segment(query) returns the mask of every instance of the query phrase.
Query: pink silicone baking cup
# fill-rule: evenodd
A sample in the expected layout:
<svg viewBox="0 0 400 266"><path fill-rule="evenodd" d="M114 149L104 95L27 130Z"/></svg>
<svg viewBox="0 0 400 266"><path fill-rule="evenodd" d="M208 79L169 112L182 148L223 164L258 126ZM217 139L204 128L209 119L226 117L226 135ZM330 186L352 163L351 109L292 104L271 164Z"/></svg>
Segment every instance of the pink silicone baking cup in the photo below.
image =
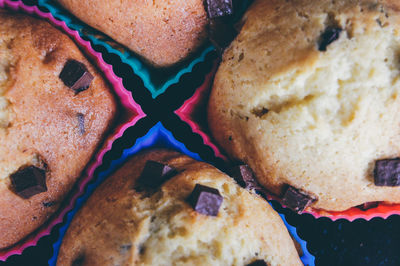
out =
<svg viewBox="0 0 400 266"><path fill-rule="evenodd" d="M206 112L207 105L211 89L211 86L219 63L219 59L216 59L213 64L212 70L206 75L204 80L200 87L196 89L196 90L192 96L184 102L184 103L179 109L175 110L175 113L181 120L189 125L194 133L200 135L203 140L203 143L208 146L213 150L215 156L220 158L224 160L224 161L228 161L227 157L218 146L214 143L208 128L206 121L207 121Z"/></svg>
<svg viewBox="0 0 400 266"><path fill-rule="evenodd" d="M121 79L114 74L112 66L106 63L103 59L101 53L97 52L91 47L90 42L82 40L77 31L69 29L64 22L57 20L49 13L42 12L35 6L27 6L22 1L0 0L0 8L6 8L36 16L45 20L68 35L91 60L93 64L97 66L109 82L120 104L120 118L116 126L112 129L102 145L83 172L81 177L78 181L74 191L70 195L66 197L67 203L64 203L63 208L59 210L41 227L17 244L9 248L0 251L0 261L4 261L12 255L20 254L28 247L36 245L40 238L50 234L53 227L63 221L63 217L72 209L77 198L84 193L87 183L92 179L95 169L102 164L104 155L112 148L114 141L121 137L126 129L134 125L137 121L145 116L140 106L133 100L131 92L127 91L124 87Z"/></svg>
<svg viewBox="0 0 400 266"><path fill-rule="evenodd" d="M333 221L340 219L344 219L349 221L353 221L357 219L363 219L368 221L375 217L379 217L385 219L392 215L400 215L400 204L391 204L383 202L379 202L376 207L365 210L363 210L357 207L353 207L347 210L343 211L327 211L319 209L308 208L301 214L311 214L316 218L320 218L324 217L329 218ZM288 208L280 202L280 198L272 194L267 191L264 191L264 195L269 201L273 200L279 202L282 207Z"/></svg>
<svg viewBox="0 0 400 266"><path fill-rule="evenodd" d="M216 157L218 157L229 163L228 157L221 148L217 145L212 137L207 125L207 105L213 81L219 62L216 60L212 69L206 76L204 81L200 87L194 93L191 98L187 99L181 107L174 112L181 120L189 125L194 133L200 135L203 140L203 143L212 149ZM362 219L369 220L375 217L380 217L385 219L392 215L400 215L400 204L392 204L381 202L376 207L365 210L363 210L357 207L353 207L345 211L336 212L310 208L306 209L303 213L307 213L312 215L316 218L326 217L331 219L333 221L340 219L345 219L349 221L353 221L357 219ZM264 194L268 200L273 200L280 202L280 198L266 191ZM287 207L281 204L285 208Z"/></svg>

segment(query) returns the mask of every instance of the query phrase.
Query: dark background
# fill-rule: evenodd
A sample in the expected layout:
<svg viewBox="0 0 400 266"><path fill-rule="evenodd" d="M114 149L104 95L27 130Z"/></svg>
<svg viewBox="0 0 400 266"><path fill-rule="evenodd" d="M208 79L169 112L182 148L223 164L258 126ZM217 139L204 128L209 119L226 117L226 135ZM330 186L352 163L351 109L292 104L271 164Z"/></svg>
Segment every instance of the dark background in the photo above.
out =
<svg viewBox="0 0 400 266"><path fill-rule="evenodd" d="M327 218L316 219L307 214L298 215L289 210L281 208L278 204L274 203L275 208L280 212L285 214L288 222L297 228L299 236L307 241L309 250L315 257L316 265L400 265L400 216L395 215L385 219L377 218L367 221L359 219L352 222L341 220L333 222ZM132 91L135 101L140 104L148 117L141 120L132 128L127 130L122 138L115 142L111 151L106 154L103 165L97 172L107 168L111 160L120 156L123 149L132 146L136 138L144 135L157 121L162 121L165 127L173 132L176 138L186 144L190 150L198 153L207 161L212 162L219 167L223 167L222 162L214 157L210 148L203 145L200 136L193 134L189 126L182 121L172 112L182 105L183 101L191 96L196 88L202 83L204 76L211 69L213 61L219 56L215 52L207 56L207 61L196 66L191 74L185 75L178 84L168 88L166 92L154 100L139 78L135 76L130 67L125 64L116 56L108 53L101 47L93 47L98 51L103 52L106 62L114 65L116 74L122 77L126 88ZM28 248L20 255L11 256L6 262L0 262L0 265L47 265L47 262L52 255L52 244L57 240L59 225L52 230L52 234L41 239L37 246ZM34 0L23 1L31 5L35 4Z"/></svg>

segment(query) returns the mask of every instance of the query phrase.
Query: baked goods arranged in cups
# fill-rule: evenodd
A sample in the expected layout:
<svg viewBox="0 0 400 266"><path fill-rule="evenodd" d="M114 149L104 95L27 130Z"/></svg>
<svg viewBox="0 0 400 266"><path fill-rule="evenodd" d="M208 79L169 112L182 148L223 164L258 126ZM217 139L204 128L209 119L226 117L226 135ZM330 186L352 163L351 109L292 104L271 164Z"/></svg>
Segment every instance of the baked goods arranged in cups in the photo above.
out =
<svg viewBox="0 0 400 266"><path fill-rule="evenodd" d="M132 158L106 180L91 196L85 204L76 214L64 237L56 265L110 265L119 264L142 265L174 265L178 264L195 265L301 265L294 243L280 217L262 198L239 186L234 180L212 166L176 152L168 150L152 150L140 154Z"/></svg>
<svg viewBox="0 0 400 266"><path fill-rule="evenodd" d="M0 232L0 249L9 247L22 239L39 227L56 211L91 158L101 142L106 131L110 127L117 112L117 105L109 86L97 69L88 61L73 41L67 36L46 22L29 16L0 9L0 141L1 145L0 160L0 196Z"/></svg>
<svg viewBox="0 0 400 266"><path fill-rule="evenodd" d="M208 108L209 125L215 138L232 158L245 162L252 168L262 186L282 199L283 204L299 212L308 207L329 211L342 211L361 204L379 201L400 203L400 122L400 87L398 53L400 46L399 27L400 23L399 4L394 1L344 1L300 1L256 0L244 16L241 32L226 51L215 78Z"/></svg>
<svg viewBox="0 0 400 266"><path fill-rule="evenodd" d="M232 1L208 0L186 0L166 1L162 0L150 1L137 0L133 1L125 1L111 0L107 1L85 0L78 1L70 0L57 0L61 5L85 23L102 32L141 56L146 62L155 67L169 67L182 61L199 48L210 37L217 43L221 45L229 44L224 38L231 40L234 34L233 28L224 23L224 17L232 15L234 9Z"/></svg>

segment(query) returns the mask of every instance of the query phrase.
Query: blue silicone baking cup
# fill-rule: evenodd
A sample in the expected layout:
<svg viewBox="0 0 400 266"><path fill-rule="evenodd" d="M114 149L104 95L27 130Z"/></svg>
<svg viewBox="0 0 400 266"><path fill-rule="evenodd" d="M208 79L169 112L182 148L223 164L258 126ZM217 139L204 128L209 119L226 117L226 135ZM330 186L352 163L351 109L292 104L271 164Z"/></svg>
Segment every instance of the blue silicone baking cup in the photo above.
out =
<svg viewBox="0 0 400 266"><path fill-rule="evenodd" d="M161 73L160 75L159 70L155 69L150 66L143 63L139 56L125 48L121 45L117 45L118 48L112 46L108 43L115 43L115 42L77 19L72 15L51 0L38 0L38 6L41 8L46 8L55 18L65 22L68 27L78 31L82 38L89 41L94 45L98 45L104 47L107 51L109 53L117 55L121 60L132 68L133 72L141 78L145 86L150 92L153 98L155 98L166 91L168 87L174 84L179 83L180 79L184 74L192 72L194 66L205 61L206 55L215 49L213 45L209 44L204 46L192 56L190 60L186 60L177 67L173 67ZM103 36L100 40L99 36Z"/></svg>
<svg viewBox="0 0 400 266"><path fill-rule="evenodd" d="M297 229L293 226L288 223L286 219L284 214L278 213L287 227L288 231L291 235L301 247L303 253L300 257L301 260L304 265L313 266L315 265L315 257L308 251L307 247L307 243L305 240L301 239L297 233ZM272 204L271 205L273 208Z"/></svg>
<svg viewBox="0 0 400 266"><path fill-rule="evenodd" d="M95 176L95 181L87 186L86 191L82 196L77 199L74 208L66 216L66 221L59 230L59 238L53 245L53 255L49 261L49 265L56 265L59 250L64 236L72 220L76 213L83 205L98 186L112 173L117 169L132 156L148 148L164 148L176 150L197 160L201 161L200 155L189 150L188 150L184 144L175 139L172 133L163 126L161 122L159 122L151 128L144 136L137 139L134 145L130 148L123 150L122 154L119 158L112 161L109 168L99 173Z"/></svg>
<svg viewBox="0 0 400 266"><path fill-rule="evenodd" d="M165 148L175 150L187 155L199 161L203 161L200 155L189 150L183 143L179 141L173 136L172 132L166 129L161 122L159 122L151 128L145 135L137 139L134 145L127 149L123 150L122 154L119 158L112 161L110 167L107 169L98 173L95 178L95 181L87 186L85 194L78 198L73 210L72 210L67 214L65 223L59 230L59 238L53 245L53 255L49 261L50 266L56 265L58 255L62 240L72 220L76 213L83 205L98 186L112 173L131 157L146 149L155 148ZM280 215L286 226L289 232L301 246L303 253L301 259L304 265L314 265L314 257L307 251L306 242L299 237L296 231L296 228L288 224L283 214Z"/></svg>

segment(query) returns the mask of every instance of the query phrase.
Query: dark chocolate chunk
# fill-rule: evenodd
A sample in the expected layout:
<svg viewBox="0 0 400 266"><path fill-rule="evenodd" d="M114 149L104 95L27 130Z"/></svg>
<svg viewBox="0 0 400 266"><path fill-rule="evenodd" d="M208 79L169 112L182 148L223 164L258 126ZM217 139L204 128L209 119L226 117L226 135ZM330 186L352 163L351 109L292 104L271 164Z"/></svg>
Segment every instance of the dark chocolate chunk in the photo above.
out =
<svg viewBox="0 0 400 266"><path fill-rule="evenodd" d="M54 206L56 203L55 201L51 201L47 202L42 202L42 205L47 208L50 207Z"/></svg>
<svg viewBox="0 0 400 266"><path fill-rule="evenodd" d="M85 119L83 114L79 113L77 114L78 124L79 132L81 135L85 134Z"/></svg>
<svg viewBox="0 0 400 266"><path fill-rule="evenodd" d="M27 166L22 168L21 168L10 176L13 189L16 194L26 199L31 197L42 192L47 191L46 180L46 175L45 170L34 166Z"/></svg>
<svg viewBox="0 0 400 266"><path fill-rule="evenodd" d="M230 44L235 37L236 37L237 33L233 26L231 22L230 22L224 18L218 18L210 21L209 26L209 30L208 35L210 40L217 50L221 53L223 52L226 47Z"/></svg>
<svg viewBox="0 0 400 266"><path fill-rule="evenodd" d="M78 93L87 89L93 79L93 77L84 64L75 60L71 59L66 62L59 76L65 85L72 89L77 93Z"/></svg>
<svg viewBox="0 0 400 266"><path fill-rule="evenodd" d="M177 173L176 169L173 168L165 164L164 164L154 161L148 160L150 161L147 161L141 174L138 180L138 184L142 187L147 188L156 188L174 175L178 174Z"/></svg>
<svg viewBox="0 0 400 266"><path fill-rule="evenodd" d="M268 266L268 264L263 260L257 260L253 262L249 264L247 265L249 266Z"/></svg>
<svg viewBox="0 0 400 266"><path fill-rule="evenodd" d="M316 200L314 197L307 194L303 191L297 189L291 186L289 186L285 193L282 201L284 205L285 205L296 212L300 213L303 212L306 207L310 204Z"/></svg>
<svg viewBox="0 0 400 266"><path fill-rule="evenodd" d="M223 200L223 198L217 189L206 186L201 185L197 183L188 199L189 204L191 205L196 212L206 215L211 216L217 216L218 212Z"/></svg>
<svg viewBox="0 0 400 266"><path fill-rule="evenodd" d="M339 38L342 29L338 27L327 27L320 37L319 44L319 48L318 46L319 51L326 51L327 46Z"/></svg>
<svg viewBox="0 0 400 266"><path fill-rule="evenodd" d="M253 172L251 168L247 165L239 165L232 167L230 171L231 176L237 181L239 185L249 190L256 189L261 189L261 188L256 180Z"/></svg>
<svg viewBox="0 0 400 266"><path fill-rule="evenodd" d="M374 182L376 186L392 186L390 187L399 186L400 184L400 158L396 158L392 159L389 159L377 160L375 164L374 175Z"/></svg>
<svg viewBox="0 0 400 266"><path fill-rule="evenodd" d="M206 1L207 5L207 13L209 18L215 18L229 15L233 14L233 9L232 0L208 0Z"/></svg>
<svg viewBox="0 0 400 266"><path fill-rule="evenodd" d="M374 208L378 206L379 204L379 202L369 202L362 204L358 206L356 206L362 210L366 210Z"/></svg>

